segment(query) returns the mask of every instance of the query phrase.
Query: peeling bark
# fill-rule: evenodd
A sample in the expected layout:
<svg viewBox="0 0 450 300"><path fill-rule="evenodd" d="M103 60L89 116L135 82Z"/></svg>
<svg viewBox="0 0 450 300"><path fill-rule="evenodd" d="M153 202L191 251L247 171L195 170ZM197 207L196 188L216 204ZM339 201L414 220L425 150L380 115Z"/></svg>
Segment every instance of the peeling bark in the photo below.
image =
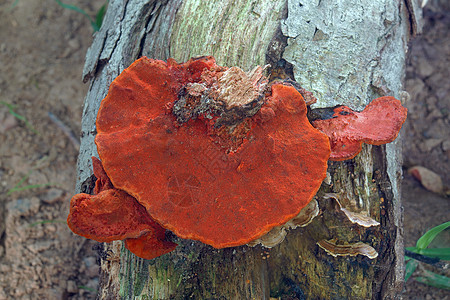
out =
<svg viewBox="0 0 450 300"><path fill-rule="evenodd" d="M96 155L95 138L95 119L101 100L105 97L110 83L121 71L142 55L165 60L170 56L181 62L198 55L214 55L219 65L238 66L247 72L257 65L271 64L271 78L294 78L318 99L317 108L344 104L356 109L363 107L372 99L387 94L399 97L401 92L407 43L410 32L411 9L404 2L357 0L340 2L308 1L245 0L229 1L168 0L164 1L111 0L103 24L87 54L83 77L85 81L91 80L83 113L82 135L78 169L77 192L91 183L91 156ZM218 250L198 242L169 237L180 245L176 251L149 261L139 259L126 250L119 241L107 246L112 255L102 262L102 272L99 298L104 299L148 299L220 298L229 299L268 299L274 297L301 299L393 299L398 297L403 283L403 254L401 206L400 200L401 158L400 143L397 141L384 147L365 146L362 153L353 160L329 163L330 180L324 182L318 194L319 199L325 193L335 193L345 196L357 210L379 222L380 226L365 228L352 223L334 207L331 200L320 200L319 205L322 213L304 228L291 229L282 243L270 249L244 246ZM353 243L362 242L374 248L379 256L373 260L360 255L353 257L332 257L317 245L318 241L332 239ZM420 20L415 14L416 28Z"/></svg>

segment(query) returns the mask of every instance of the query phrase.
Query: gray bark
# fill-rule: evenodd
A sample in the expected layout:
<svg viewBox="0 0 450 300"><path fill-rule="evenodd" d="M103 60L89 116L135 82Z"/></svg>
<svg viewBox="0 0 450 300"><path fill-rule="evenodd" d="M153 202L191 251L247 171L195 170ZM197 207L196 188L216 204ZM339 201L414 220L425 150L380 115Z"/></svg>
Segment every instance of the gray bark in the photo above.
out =
<svg viewBox="0 0 450 300"><path fill-rule="evenodd" d="M83 75L83 81L91 80L84 107L78 172L77 191L89 191L92 186L91 156L97 155L94 139L96 114L112 80L141 55L163 60L172 57L181 62L198 55L214 55L220 65L231 66L235 65L247 70L256 65L269 63L284 70L319 99L318 106L322 107L343 104L360 109L372 99L385 94L400 97L404 72L405 54L409 37L416 32L421 18L414 14L416 5L414 1L364 0L342 1L293 1L259 0L219 1L171 0L165 1L111 0L103 24L88 52ZM396 299L403 286L403 249L400 193L401 165L401 144L397 141L384 147L365 147L361 155L349 162L329 163L330 178L322 187L319 196L326 192L340 193L352 200L359 211L364 212L381 223L380 227L367 229L356 228L333 209L330 201L320 201L322 214L305 228L291 230L283 243L271 249L245 246L218 250L198 242L173 238L180 246L173 252L150 261L135 257L118 242L108 245L114 255L103 262L99 298L181 299L192 297L196 299L268 299L272 297L286 297L332 299ZM316 245L318 240L334 238L349 242L362 241L374 247L380 253L376 261L364 257L331 257Z"/></svg>

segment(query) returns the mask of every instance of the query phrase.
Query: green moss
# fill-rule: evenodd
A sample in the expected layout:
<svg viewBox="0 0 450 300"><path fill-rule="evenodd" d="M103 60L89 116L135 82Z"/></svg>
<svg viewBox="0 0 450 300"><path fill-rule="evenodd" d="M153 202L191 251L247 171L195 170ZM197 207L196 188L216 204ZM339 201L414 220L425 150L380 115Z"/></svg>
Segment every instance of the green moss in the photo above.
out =
<svg viewBox="0 0 450 300"><path fill-rule="evenodd" d="M147 283L149 272L148 268L149 262L148 260L139 259L138 262L139 262L134 269L134 276L135 280L134 281L134 295L140 295L144 289L144 288Z"/></svg>

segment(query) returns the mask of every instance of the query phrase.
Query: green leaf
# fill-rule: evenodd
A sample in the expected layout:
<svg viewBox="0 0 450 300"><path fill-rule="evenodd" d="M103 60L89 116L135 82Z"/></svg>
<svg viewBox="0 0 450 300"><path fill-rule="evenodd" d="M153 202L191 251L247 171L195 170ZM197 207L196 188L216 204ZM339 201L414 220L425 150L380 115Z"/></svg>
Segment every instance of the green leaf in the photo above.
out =
<svg viewBox="0 0 450 300"><path fill-rule="evenodd" d="M415 260L411 260L406 264L405 271L405 282L408 281L409 278L413 273L416 269L419 263Z"/></svg>
<svg viewBox="0 0 450 300"><path fill-rule="evenodd" d="M94 31L98 31L100 29L103 22L104 16L105 15L108 2L107 0L106 2L98 11L96 15L95 21L96 27L97 29Z"/></svg>
<svg viewBox="0 0 450 300"><path fill-rule="evenodd" d="M430 271L425 270L425 276L416 277L415 280L422 283L435 287L443 289L450 290L450 278L446 276L440 275Z"/></svg>
<svg viewBox="0 0 450 300"><path fill-rule="evenodd" d="M428 247L428 246L434 239L438 234L449 227L450 227L450 222L446 222L433 228L429 230L417 241L416 246L419 249L424 249Z"/></svg>
<svg viewBox="0 0 450 300"><path fill-rule="evenodd" d="M438 258L441 260L450 260L450 248L433 248L419 249L416 247L407 247L406 249L415 253L416 253L429 257L434 258Z"/></svg>

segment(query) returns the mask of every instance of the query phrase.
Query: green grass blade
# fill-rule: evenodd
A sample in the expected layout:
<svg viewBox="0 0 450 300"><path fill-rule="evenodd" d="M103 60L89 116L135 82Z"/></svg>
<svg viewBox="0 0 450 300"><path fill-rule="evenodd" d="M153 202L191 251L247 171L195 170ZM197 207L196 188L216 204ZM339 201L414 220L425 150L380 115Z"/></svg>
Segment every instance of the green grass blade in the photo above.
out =
<svg viewBox="0 0 450 300"><path fill-rule="evenodd" d="M80 13L87 17L92 23L92 20L90 16L82 9L76 6L68 4L66 4L59 0L55 0L60 6L66 9L72 10Z"/></svg>
<svg viewBox="0 0 450 300"><path fill-rule="evenodd" d="M416 269L418 265L418 261L414 260L410 260L406 265L405 270L405 282L407 282L410 277Z"/></svg>
<svg viewBox="0 0 450 300"><path fill-rule="evenodd" d="M108 2L108 0L98 11L96 15L95 21L96 27L96 29L94 28L95 31L98 31L100 29L103 22L104 16L105 15Z"/></svg>
<svg viewBox="0 0 450 300"><path fill-rule="evenodd" d="M33 227L37 225L44 224L61 223L66 224L66 221L62 220L41 220L43 221L39 221L29 224L30 227Z"/></svg>
<svg viewBox="0 0 450 300"><path fill-rule="evenodd" d="M424 249L428 247L428 246L434 239L438 234L449 227L450 227L450 222L446 222L433 228L429 230L421 237L419 239L416 244L417 249Z"/></svg>
<svg viewBox="0 0 450 300"><path fill-rule="evenodd" d="M38 134L40 133L29 123L25 117L19 114L14 111L15 107L15 106L9 103L2 101L0 101L0 104L5 105L8 109L10 114L12 115L19 120L25 123L26 127L30 129L33 133Z"/></svg>
<svg viewBox="0 0 450 300"><path fill-rule="evenodd" d="M450 290L450 278L446 276L440 275L430 271L425 271L425 276L416 277L415 280L422 283L435 287L443 289Z"/></svg>
<svg viewBox="0 0 450 300"><path fill-rule="evenodd" d="M57 184L53 183L46 183L44 184L26 185L27 186L19 187L15 187L9 190L7 194L7 195L11 195L12 193L21 191L30 189L44 187L49 186L53 186Z"/></svg>
<svg viewBox="0 0 450 300"><path fill-rule="evenodd" d="M19 182L20 183L15 184L17 185L12 188L16 188L20 186L28 179L31 174L33 170L29 171L25 176L23 176Z"/></svg>
<svg viewBox="0 0 450 300"><path fill-rule="evenodd" d="M33 170L29 171L26 175L22 177L20 181L12 188L9 191L8 189L7 196L8 196L12 194L17 189L27 180L32 172L32 171Z"/></svg>
<svg viewBox="0 0 450 300"><path fill-rule="evenodd" d="M62 7L66 9L72 10L82 14L86 17L87 17L90 23L94 30L96 30L96 24L88 14L82 9L74 5L66 4L59 0L56 0L54 1Z"/></svg>
<svg viewBox="0 0 450 300"><path fill-rule="evenodd" d="M13 4L8 8L8 11L10 11L18 4L19 0L15 0Z"/></svg>
<svg viewBox="0 0 450 300"><path fill-rule="evenodd" d="M16 106L12 104L2 101L0 101L0 104L7 106L9 110L13 110Z"/></svg>
<svg viewBox="0 0 450 300"><path fill-rule="evenodd" d="M82 289L90 292L94 292L92 293L96 292L96 290L92 288L85 286L78 286L79 289Z"/></svg>

